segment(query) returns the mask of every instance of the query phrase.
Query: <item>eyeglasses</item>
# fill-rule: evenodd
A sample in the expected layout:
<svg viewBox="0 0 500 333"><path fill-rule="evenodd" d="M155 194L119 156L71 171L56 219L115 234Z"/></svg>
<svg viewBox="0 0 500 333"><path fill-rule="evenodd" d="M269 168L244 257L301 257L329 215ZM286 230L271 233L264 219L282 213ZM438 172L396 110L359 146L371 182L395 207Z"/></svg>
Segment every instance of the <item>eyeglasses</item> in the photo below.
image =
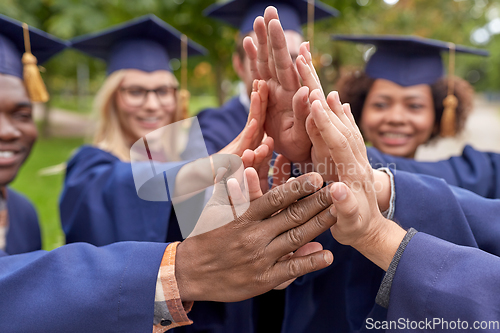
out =
<svg viewBox="0 0 500 333"><path fill-rule="evenodd" d="M130 87L126 87L120 88L121 95L125 104L134 107L138 107L144 105L150 92L154 92L161 106L166 106L173 102L172 98L175 98L177 87L164 86L154 89L147 89L143 87L137 86L132 86Z"/></svg>

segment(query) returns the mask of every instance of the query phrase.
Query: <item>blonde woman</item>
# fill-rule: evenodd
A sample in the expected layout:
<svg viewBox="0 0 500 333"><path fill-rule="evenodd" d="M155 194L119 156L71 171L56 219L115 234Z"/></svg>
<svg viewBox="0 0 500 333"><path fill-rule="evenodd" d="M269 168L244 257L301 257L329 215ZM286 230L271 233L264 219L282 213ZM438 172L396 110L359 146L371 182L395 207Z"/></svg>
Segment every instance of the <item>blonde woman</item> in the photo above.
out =
<svg viewBox="0 0 500 333"><path fill-rule="evenodd" d="M147 135L150 149L156 162L174 162L182 160L180 146L185 145L180 134L175 131L160 135L157 145L150 138L156 134L155 130L183 119L183 111L179 102L179 85L169 66L170 56L178 56L180 45L178 33L155 16L150 15L98 33L80 37L73 41L73 47L106 60L108 77L96 97L95 106L98 116L98 124L92 145L82 147L68 163L66 178L60 204L62 223L68 242L86 241L98 245L127 240L162 241L180 239L180 233L170 204L140 200L135 187L130 162L132 144ZM257 119L247 125L246 136L242 135L229 145L224 152L242 155L244 148L256 148L262 139L261 130L257 133ZM191 42L188 48L190 54L201 54L202 48ZM200 144L190 142L191 147Z"/></svg>

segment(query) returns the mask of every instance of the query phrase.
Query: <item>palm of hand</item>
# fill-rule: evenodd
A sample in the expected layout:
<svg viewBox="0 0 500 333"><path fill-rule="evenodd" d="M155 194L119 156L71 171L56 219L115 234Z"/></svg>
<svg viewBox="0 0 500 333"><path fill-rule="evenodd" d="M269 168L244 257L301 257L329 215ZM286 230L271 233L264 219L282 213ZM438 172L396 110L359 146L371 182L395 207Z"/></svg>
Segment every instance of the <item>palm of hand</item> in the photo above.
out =
<svg viewBox="0 0 500 333"><path fill-rule="evenodd" d="M307 137L307 133L304 132L304 137L298 135L294 128L296 124L296 120L292 106L292 99L297 90L286 90L276 79L271 79L266 82L269 88L269 95L266 118L264 126L266 133L270 136L275 139L275 152L282 154L290 160L296 162L301 162L310 159L310 148L311 144Z"/></svg>

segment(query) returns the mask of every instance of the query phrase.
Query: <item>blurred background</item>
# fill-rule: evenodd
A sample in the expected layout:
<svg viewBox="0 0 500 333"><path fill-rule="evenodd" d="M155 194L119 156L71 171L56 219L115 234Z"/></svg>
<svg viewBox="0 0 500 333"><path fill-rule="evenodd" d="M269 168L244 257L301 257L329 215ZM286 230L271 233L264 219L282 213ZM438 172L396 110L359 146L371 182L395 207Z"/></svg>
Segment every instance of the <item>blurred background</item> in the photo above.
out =
<svg viewBox="0 0 500 333"><path fill-rule="evenodd" d="M456 74L470 82L478 93L475 111L468 124L465 133L458 139L445 139L417 153L417 159L436 160L460 153L465 143L471 143L478 149L500 152L500 1L485 0L323 0L342 13L338 18L324 20L315 25L314 60L325 90L330 91L342 70L362 67L366 58L373 52L370 47L330 41L330 35L334 33L351 34L409 34L488 49L490 58L457 55ZM1 0L0 13L22 21L64 39L100 30L142 15L153 13L209 50L209 56L189 58L189 88L191 93L190 112L193 116L203 108L219 105L236 92L237 77L232 68L231 59L237 30L205 17L201 12L216 1L211 0ZM40 137L30 157L12 186L27 195L37 207L42 225L44 249L51 249L63 243L63 236L59 226L58 197L64 176L64 163L75 149L86 141L94 123L91 116L93 97L105 78L105 67L103 62L93 59L73 50L67 50L45 64L44 79L51 94L51 102L36 107L36 118L40 131ZM180 61L172 58L171 65L176 75L180 75Z"/></svg>

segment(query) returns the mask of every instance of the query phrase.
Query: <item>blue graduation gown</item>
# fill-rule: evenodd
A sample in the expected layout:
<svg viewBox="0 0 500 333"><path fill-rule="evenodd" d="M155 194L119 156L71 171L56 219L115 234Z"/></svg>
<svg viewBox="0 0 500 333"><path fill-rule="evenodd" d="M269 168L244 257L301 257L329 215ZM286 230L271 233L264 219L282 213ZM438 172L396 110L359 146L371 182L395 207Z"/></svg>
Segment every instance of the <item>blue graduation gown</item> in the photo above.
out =
<svg viewBox="0 0 500 333"><path fill-rule="evenodd" d="M105 245L120 241L140 241L163 242L167 241L167 232L170 225L170 218L172 211L171 202L156 202L141 200L137 194L130 163L120 161L116 156L97 148L89 146L83 146L68 163L64 185L60 200L60 209L61 223L66 236L67 243L80 242L86 242L99 246ZM180 234L178 231L176 238L171 240L179 240Z"/></svg>
<svg viewBox="0 0 500 333"><path fill-rule="evenodd" d="M32 204L22 195L8 187L7 192L7 206L9 226L6 241L6 247L5 252L9 254L16 254L34 251L41 249L41 237L37 214Z"/></svg>
<svg viewBox="0 0 500 333"><path fill-rule="evenodd" d="M496 321L496 326L483 326L482 332L498 332L500 328L500 258L474 248L459 246L442 240L423 233L417 233L408 244L398 265L392 284L387 320L401 324L398 318L405 318L404 326L395 327L387 332L414 332L405 321L428 321L433 322L433 318L439 320L434 328L438 330L447 330L444 321L448 322L448 329L452 328L450 322L465 321L468 329L472 329L475 321Z"/></svg>
<svg viewBox="0 0 500 333"><path fill-rule="evenodd" d="M333 252L335 259L330 267L307 275L299 279L287 289L287 295L284 324L282 332L370 332L365 325L367 317L376 320L386 320L387 310L375 304L375 299L384 271L372 263L351 247L342 245L334 240L329 231L316 238L326 248ZM449 186L444 180L428 176L408 173L399 170L395 175L396 197L395 220L405 229L414 228L456 244L479 248L500 256L500 200L486 199L460 188Z"/></svg>
<svg viewBox="0 0 500 333"><path fill-rule="evenodd" d="M5 332L129 332L151 332L153 323L155 289L158 271L167 244L153 243L124 242L100 248L84 243L66 245L50 252L40 251L15 255L7 255L0 250L0 331Z"/></svg>
<svg viewBox="0 0 500 333"><path fill-rule="evenodd" d="M121 241L139 241L162 242L183 240L170 202L153 202L140 199L137 194L130 163L120 161L116 156L95 147L83 146L68 163L64 185L60 200L61 223L68 243L79 242L86 242L99 246ZM174 332L222 332L226 331L251 332L252 324L250 316L251 310L251 301L232 303L197 302L188 316L194 321L194 325L174 329Z"/></svg>
<svg viewBox="0 0 500 333"><path fill-rule="evenodd" d="M240 103L239 96L235 96L219 108L207 109L200 112L197 117L200 125L207 149L209 155L213 154L219 151L235 139L244 128L246 124L248 116L248 112L244 106Z"/></svg>
<svg viewBox="0 0 500 333"><path fill-rule="evenodd" d="M435 162L419 162L412 159L406 159L384 154L374 148L368 148L368 155L371 165L375 168L384 167L388 164L397 171L406 171L424 174L445 179L451 185L461 187L488 198L500 198L500 154L480 152L474 149L470 146L466 146L461 156L452 157L446 160Z"/></svg>

